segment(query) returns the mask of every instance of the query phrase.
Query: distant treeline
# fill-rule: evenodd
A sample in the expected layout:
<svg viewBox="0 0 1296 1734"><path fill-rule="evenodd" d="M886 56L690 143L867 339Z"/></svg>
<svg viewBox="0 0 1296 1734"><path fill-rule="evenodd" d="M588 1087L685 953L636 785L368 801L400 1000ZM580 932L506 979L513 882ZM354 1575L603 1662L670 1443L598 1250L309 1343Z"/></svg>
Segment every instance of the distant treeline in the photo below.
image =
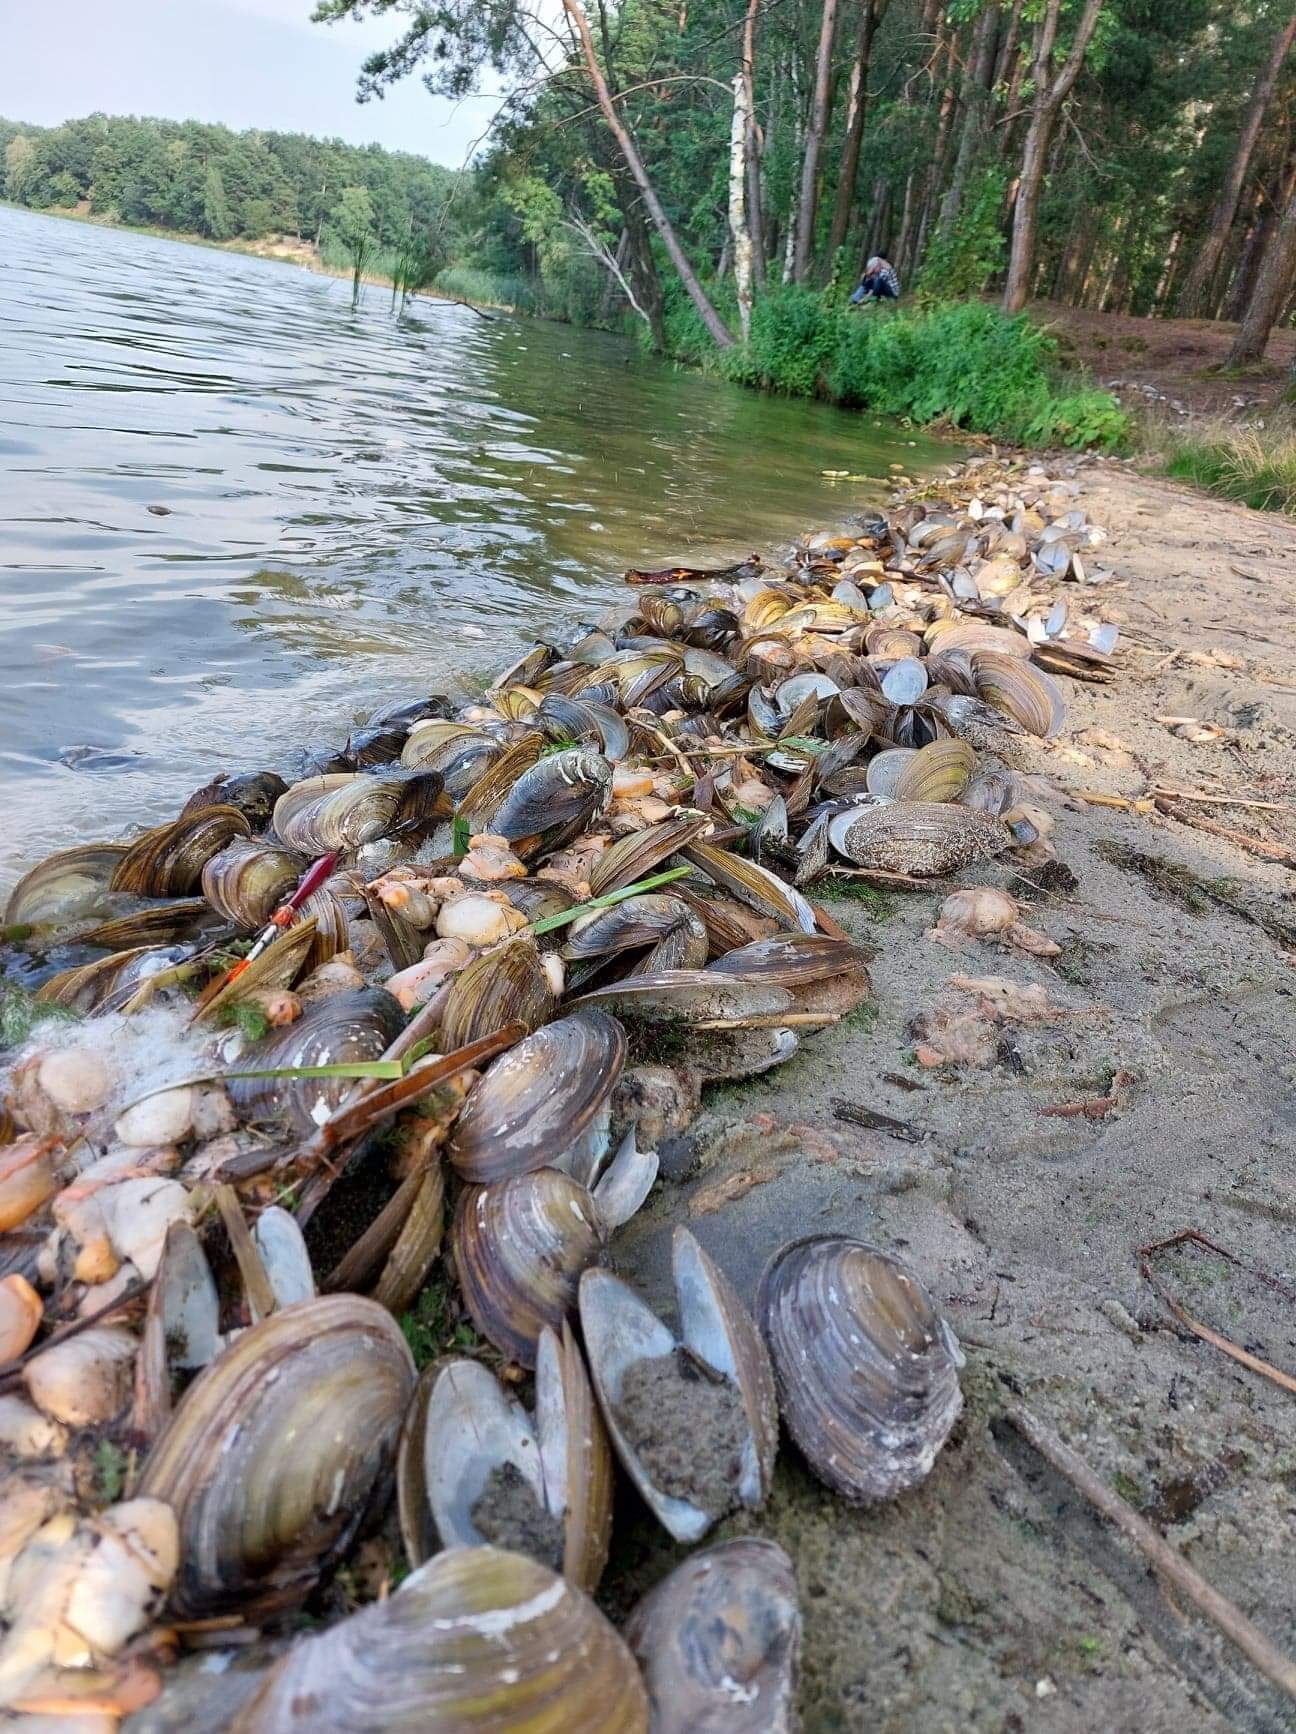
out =
<svg viewBox="0 0 1296 1734"><path fill-rule="evenodd" d="M97 114L47 129L0 119L4 198L35 209L88 207L92 213L132 225L152 226L224 240L279 234L295 235L317 244L358 199L342 199L350 188L366 193L375 243L380 247L400 246L410 235L441 228L456 177L454 172L413 155L295 134L260 131L234 132L221 125Z"/></svg>

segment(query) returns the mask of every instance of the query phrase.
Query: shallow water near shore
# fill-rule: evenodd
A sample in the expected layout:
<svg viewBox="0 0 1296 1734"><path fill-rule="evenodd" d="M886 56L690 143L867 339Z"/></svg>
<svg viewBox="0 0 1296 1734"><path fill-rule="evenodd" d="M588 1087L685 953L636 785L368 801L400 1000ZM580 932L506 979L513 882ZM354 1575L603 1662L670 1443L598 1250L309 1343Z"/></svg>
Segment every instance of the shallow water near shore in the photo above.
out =
<svg viewBox="0 0 1296 1734"><path fill-rule="evenodd" d="M765 397L644 359L632 343L600 334L422 299L398 319L387 290L371 287L354 313L348 285L271 261L0 209L0 763L8 821L0 836L0 887L50 850L165 817L213 774L282 763L298 745L340 740L374 706L492 668L522 639L616 598L626 565L736 558L881 500L893 463L917 475L951 451L902 429L814 404ZM834 483L825 469L876 480Z"/></svg>

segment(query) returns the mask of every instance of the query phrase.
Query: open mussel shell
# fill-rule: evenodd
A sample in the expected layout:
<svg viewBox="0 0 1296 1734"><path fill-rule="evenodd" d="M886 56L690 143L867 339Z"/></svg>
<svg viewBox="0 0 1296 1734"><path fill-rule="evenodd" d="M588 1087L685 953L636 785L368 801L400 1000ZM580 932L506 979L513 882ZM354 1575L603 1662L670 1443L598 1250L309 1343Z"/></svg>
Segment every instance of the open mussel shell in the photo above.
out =
<svg viewBox="0 0 1296 1734"><path fill-rule="evenodd" d="M918 749L910 747L890 747L877 754L867 762L865 780L865 788L868 794L884 799L894 799L900 779L911 760L917 756Z"/></svg>
<svg viewBox="0 0 1296 1734"><path fill-rule="evenodd" d="M534 720L552 742L574 741L591 743L604 758L615 763L626 757L631 749L628 725L614 708L584 695L574 696L552 693L543 698Z"/></svg>
<svg viewBox="0 0 1296 1734"><path fill-rule="evenodd" d="M236 835L224 848L207 860L202 869L201 882L203 895L214 910L243 932L260 930L296 887L306 866L302 856L263 840Z"/></svg>
<svg viewBox="0 0 1296 1734"><path fill-rule="evenodd" d="M233 1612L252 1622L297 1607L344 1555L385 1486L394 1458L397 1435L416 1382L413 1361L399 1328L386 1309L367 1299L344 1293L287 1307L240 1334L189 1388L147 1460L138 1492L171 1504L180 1525L181 1561L170 1604L177 1617L197 1619Z"/></svg>
<svg viewBox="0 0 1296 1734"><path fill-rule="evenodd" d="M818 934L782 934L750 943L729 953L709 967L708 973L722 973L730 977L748 977L790 992L795 1010L847 1014L871 994L871 982L867 968L870 952L850 942Z"/></svg>
<svg viewBox="0 0 1296 1734"><path fill-rule="evenodd" d="M892 792L897 801L946 802L956 800L975 771L976 754L967 742L953 738L943 738L931 742L916 751L901 767Z"/></svg>
<svg viewBox="0 0 1296 1734"><path fill-rule="evenodd" d="M589 877L591 896L597 897L635 883L648 876L672 855L696 839L711 822L703 814L684 814L632 833L619 839L601 854L591 869Z"/></svg>
<svg viewBox="0 0 1296 1734"><path fill-rule="evenodd" d="M609 909L597 911L572 924L566 944L560 949L565 960L599 959L634 950L648 953L636 967L649 970L700 967L707 960L708 944L705 926L693 910L676 896L648 893L627 899Z"/></svg>
<svg viewBox="0 0 1296 1734"><path fill-rule="evenodd" d="M828 830L832 848L859 867L920 877L941 877L1002 852L1012 841L1005 825L975 810L950 803L895 801L849 809L830 820Z"/></svg>
<svg viewBox="0 0 1296 1734"><path fill-rule="evenodd" d="M113 872L110 889L148 897L182 897L198 891L204 864L234 837L251 835L248 821L235 806L214 805L199 809L144 834L130 845Z"/></svg>
<svg viewBox="0 0 1296 1734"><path fill-rule="evenodd" d="M607 1148L612 1095L624 1065L627 1041L617 1020L595 1009L570 1014L537 1030L493 1062L473 1088L455 1126L448 1153L460 1177L472 1183L488 1184L544 1166L559 1167L587 1186L592 1183Z"/></svg>
<svg viewBox="0 0 1296 1734"><path fill-rule="evenodd" d="M605 1229L591 1192L570 1176L552 1168L541 1168L490 1186L469 1186L463 1190L450 1237L456 1270L467 1307L479 1331L503 1353L527 1368L535 1366L540 1334L546 1325L558 1332L574 1307L581 1273L601 1256Z"/></svg>
<svg viewBox="0 0 1296 1734"><path fill-rule="evenodd" d="M498 1545L538 1559L584 1590L594 1589L606 1563L612 1523L613 1469L611 1451L580 1351L568 1324L560 1337L547 1327L539 1338L533 1416L482 1363L464 1358L439 1359L423 1373L402 1435L397 1476L402 1539L411 1564L417 1567L440 1547Z"/></svg>
<svg viewBox="0 0 1296 1734"><path fill-rule="evenodd" d="M812 1236L787 1243L770 1261L761 1277L756 1310L773 1362L782 1416L790 1433L816 1474L849 1501L866 1504L893 1498L927 1476L963 1405L957 1373L963 1361L956 1339L913 1271L902 1261L863 1242L839 1236Z"/></svg>
<svg viewBox="0 0 1296 1734"><path fill-rule="evenodd" d="M495 813L492 823L493 832L508 839L520 852L534 847L540 840L551 846L576 835L605 810L611 797L612 764L600 754L586 749L573 748L546 756L519 777Z"/></svg>
<svg viewBox="0 0 1296 1734"><path fill-rule="evenodd" d="M680 1320L679 1339L629 1286L603 1269L588 1269L580 1280L580 1318L594 1386L616 1454L647 1505L677 1541L697 1541L720 1516L737 1507L759 1508L768 1493L779 1437L771 1363L756 1327L729 1282L688 1230L677 1226L672 1240L672 1267ZM716 1430L699 1438L692 1429L718 1392L722 1406ZM655 1382L640 1389L631 1414L632 1389L650 1373ZM695 1412L690 1395L701 1397L703 1408Z"/></svg>
<svg viewBox="0 0 1296 1734"><path fill-rule="evenodd" d="M456 722L431 721L414 725L401 755L402 765L441 776L446 796L457 802L474 786L503 751L502 743L490 733Z"/></svg>
<svg viewBox="0 0 1296 1734"><path fill-rule="evenodd" d="M412 774L385 776L343 773L309 778L290 787L274 806L273 833L285 847L313 858L332 851L352 852L377 840L399 835L414 835L428 828L438 816L448 813L440 775L430 770Z"/></svg>
<svg viewBox="0 0 1296 1734"><path fill-rule="evenodd" d="M1041 738L1050 738L1058 732L1065 718L1065 704L1060 689L1050 675L1016 655L980 650L974 657L978 696L1005 713L1029 733Z"/></svg>
<svg viewBox="0 0 1296 1734"><path fill-rule="evenodd" d="M527 1032L537 1029L551 1016L556 1002L533 938L517 935L472 959L451 981L441 1017L440 1038L441 1051L462 1047L513 1022L521 1023Z"/></svg>
<svg viewBox="0 0 1296 1734"><path fill-rule="evenodd" d="M123 844L96 844L79 846L52 854L25 873L14 887L4 908L5 926L59 924L99 911L116 871L129 846Z"/></svg>
<svg viewBox="0 0 1296 1734"><path fill-rule="evenodd" d="M801 1620L792 1561L777 1542L746 1536L695 1553L652 1589L631 1613L624 1634L641 1667L648 1692L653 1734L794 1734L801 1637Z"/></svg>
<svg viewBox="0 0 1296 1734"><path fill-rule="evenodd" d="M809 932L817 931L814 912L804 897L769 870L728 850L695 840L680 851L686 860L696 866L716 884L740 901L777 921L781 927Z"/></svg>
<svg viewBox="0 0 1296 1734"><path fill-rule="evenodd" d="M452 1548L413 1572L388 1599L369 1605L327 1631L298 1641L274 1668L257 1694L232 1724L231 1734L474 1734L648 1734L647 1700L638 1669L623 1640L584 1593L525 1556L492 1548Z"/></svg>
<svg viewBox="0 0 1296 1734"><path fill-rule="evenodd" d="M300 1019L270 1034L242 1054L232 1069L235 1073L344 1064L378 1059L400 1032L405 1020L394 996L377 989L363 988L336 993L308 1003ZM267 1123L303 1138L313 1134L354 1088L354 1080L346 1077L232 1078L227 1082L228 1093L242 1119Z"/></svg>

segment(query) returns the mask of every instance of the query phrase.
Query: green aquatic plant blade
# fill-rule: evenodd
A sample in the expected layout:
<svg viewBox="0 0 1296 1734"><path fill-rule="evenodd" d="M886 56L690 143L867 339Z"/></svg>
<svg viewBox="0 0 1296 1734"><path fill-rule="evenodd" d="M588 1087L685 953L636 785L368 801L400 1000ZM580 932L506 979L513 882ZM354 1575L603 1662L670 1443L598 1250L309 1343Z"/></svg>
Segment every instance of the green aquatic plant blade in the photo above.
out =
<svg viewBox="0 0 1296 1734"><path fill-rule="evenodd" d="M687 866L680 866L645 878L628 886L612 891L567 910L534 922L526 931L538 936L574 921L586 914L611 907L629 898L658 888L686 876L692 870Z"/></svg>

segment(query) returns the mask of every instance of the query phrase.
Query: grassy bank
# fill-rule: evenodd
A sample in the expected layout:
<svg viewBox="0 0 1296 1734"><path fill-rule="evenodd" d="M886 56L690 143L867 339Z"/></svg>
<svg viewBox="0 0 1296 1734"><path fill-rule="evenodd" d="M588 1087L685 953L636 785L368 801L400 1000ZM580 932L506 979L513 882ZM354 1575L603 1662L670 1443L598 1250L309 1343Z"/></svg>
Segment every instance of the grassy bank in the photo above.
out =
<svg viewBox="0 0 1296 1734"><path fill-rule="evenodd" d="M1193 432L1171 436L1165 472L1219 495L1264 510L1296 514L1296 435L1289 426L1274 429L1236 428L1220 425Z"/></svg>

